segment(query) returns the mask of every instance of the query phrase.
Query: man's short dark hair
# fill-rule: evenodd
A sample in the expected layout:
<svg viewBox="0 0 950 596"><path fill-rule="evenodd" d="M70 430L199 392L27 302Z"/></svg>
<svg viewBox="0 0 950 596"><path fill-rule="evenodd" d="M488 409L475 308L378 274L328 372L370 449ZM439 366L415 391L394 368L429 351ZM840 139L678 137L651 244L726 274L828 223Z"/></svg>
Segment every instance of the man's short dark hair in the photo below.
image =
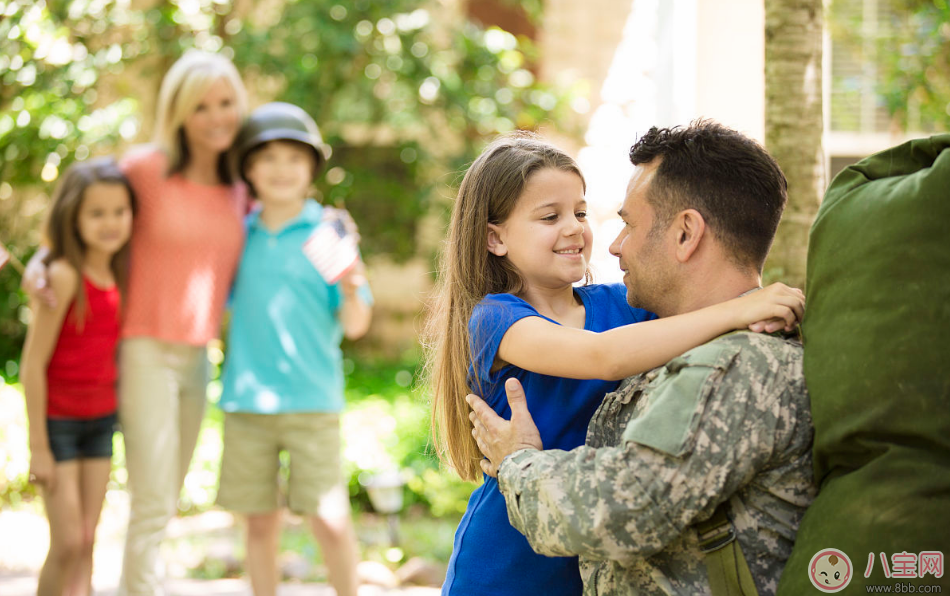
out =
<svg viewBox="0 0 950 596"><path fill-rule="evenodd" d="M787 200L787 182L778 164L760 144L738 132L710 120L700 119L692 122L688 127L652 128L631 147L629 157L633 165L646 164L661 158L646 198L658 215L654 229L666 230L676 214L686 209L695 209L702 215L710 229L740 267L753 267L761 273Z"/></svg>

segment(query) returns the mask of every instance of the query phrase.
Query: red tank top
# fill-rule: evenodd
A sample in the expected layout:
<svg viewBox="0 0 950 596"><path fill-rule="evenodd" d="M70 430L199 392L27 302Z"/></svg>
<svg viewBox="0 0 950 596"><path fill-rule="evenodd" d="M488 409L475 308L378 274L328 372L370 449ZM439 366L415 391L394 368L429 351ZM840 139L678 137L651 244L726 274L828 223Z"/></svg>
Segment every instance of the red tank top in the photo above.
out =
<svg viewBox="0 0 950 596"><path fill-rule="evenodd" d="M104 289L97 287L83 276L83 287L87 297L86 314L83 327L79 330L75 314L75 301L69 308L47 370L48 397L47 402L47 416L51 418L93 418L105 416L116 411L116 381L117 377L116 354L120 323L119 319L120 295L116 286Z"/></svg>

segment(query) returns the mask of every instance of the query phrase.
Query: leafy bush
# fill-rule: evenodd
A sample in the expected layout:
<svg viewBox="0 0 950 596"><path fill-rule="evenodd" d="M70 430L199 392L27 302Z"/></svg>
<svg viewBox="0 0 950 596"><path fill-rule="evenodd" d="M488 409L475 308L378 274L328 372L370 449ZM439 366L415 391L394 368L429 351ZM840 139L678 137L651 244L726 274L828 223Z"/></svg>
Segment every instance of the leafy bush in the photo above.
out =
<svg viewBox="0 0 950 596"><path fill-rule="evenodd" d="M25 338L26 326L22 319L27 313L27 297L19 290L20 278L18 273L13 267L8 265L0 273L0 376L13 380L18 379L20 353Z"/></svg>
<svg viewBox="0 0 950 596"><path fill-rule="evenodd" d="M401 470L406 481L404 500L406 507L422 505L434 516L456 516L464 512L470 492L475 488L441 467L430 441L430 412L427 393L416 385L421 364L411 355L402 362L364 361L353 365L347 380L347 408L344 415L345 469L349 476L350 491L355 503L367 508L368 498L359 481L360 476L395 468Z"/></svg>

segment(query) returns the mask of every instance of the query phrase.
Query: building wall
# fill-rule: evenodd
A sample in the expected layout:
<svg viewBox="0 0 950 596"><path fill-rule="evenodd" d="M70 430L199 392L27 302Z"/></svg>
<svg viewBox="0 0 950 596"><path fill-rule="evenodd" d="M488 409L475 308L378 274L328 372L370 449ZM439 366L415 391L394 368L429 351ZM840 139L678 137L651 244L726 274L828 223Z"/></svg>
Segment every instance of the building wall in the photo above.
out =
<svg viewBox="0 0 950 596"><path fill-rule="evenodd" d="M549 0L545 2L543 22L539 34L540 53L542 57L541 74L547 80L585 80L589 82L591 91L590 102L593 110L601 103L600 92L623 36L624 27L632 8L632 0Z"/></svg>
<svg viewBox="0 0 950 596"><path fill-rule="evenodd" d="M696 0L696 114L711 117L760 141L764 139L765 95L764 64L764 4L762 0Z"/></svg>
<svg viewBox="0 0 950 596"><path fill-rule="evenodd" d="M589 110L578 117L584 138L575 140L553 134L554 140L577 156L587 179L595 241L592 262L597 281L617 281L619 275L616 260L608 255L608 247L617 230L616 210L622 200L631 168L626 156L628 147L651 126L681 125L699 116L712 118L761 140L764 136L764 9L761 0L550 0L545 3L544 21L539 33L542 78L555 82L586 80L589 86Z"/></svg>
<svg viewBox="0 0 950 596"><path fill-rule="evenodd" d="M544 21L539 34L543 76L549 80L566 79L584 79L590 83L591 115L607 100L623 102L624 98L605 98L613 89L604 86L612 70L627 71L633 80L644 74L653 86L656 106L648 109L658 124L672 124L701 115L714 118L760 139L764 137L764 9L762 0L549 0L545 5ZM635 44L639 47L627 58L618 54L623 44ZM643 110L643 89L633 90ZM628 38L634 34L648 37L647 42Z"/></svg>

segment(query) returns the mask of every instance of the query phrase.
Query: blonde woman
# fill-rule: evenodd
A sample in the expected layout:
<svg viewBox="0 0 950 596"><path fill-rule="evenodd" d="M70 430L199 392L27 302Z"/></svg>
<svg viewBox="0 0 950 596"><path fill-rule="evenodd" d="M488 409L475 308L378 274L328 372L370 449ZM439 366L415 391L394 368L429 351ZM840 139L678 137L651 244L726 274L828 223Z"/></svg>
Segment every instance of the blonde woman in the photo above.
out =
<svg viewBox="0 0 950 596"><path fill-rule="evenodd" d="M140 202L132 240L128 292L119 348L119 419L124 436L131 508L119 594L148 596L163 595L160 550L167 522L175 513L179 494L195 446L204 409L207 380L206 343L217 335L227 296L243 248L244 234L242 219L247 210L246 190L233 176L228 153L246 112L246 91L233 63L219 55L191 50L178 60L167 73L160 88L154 144L135 149L120 162ZM46 273L35 261L25 286L29 288L43 285Z"/></svg>

